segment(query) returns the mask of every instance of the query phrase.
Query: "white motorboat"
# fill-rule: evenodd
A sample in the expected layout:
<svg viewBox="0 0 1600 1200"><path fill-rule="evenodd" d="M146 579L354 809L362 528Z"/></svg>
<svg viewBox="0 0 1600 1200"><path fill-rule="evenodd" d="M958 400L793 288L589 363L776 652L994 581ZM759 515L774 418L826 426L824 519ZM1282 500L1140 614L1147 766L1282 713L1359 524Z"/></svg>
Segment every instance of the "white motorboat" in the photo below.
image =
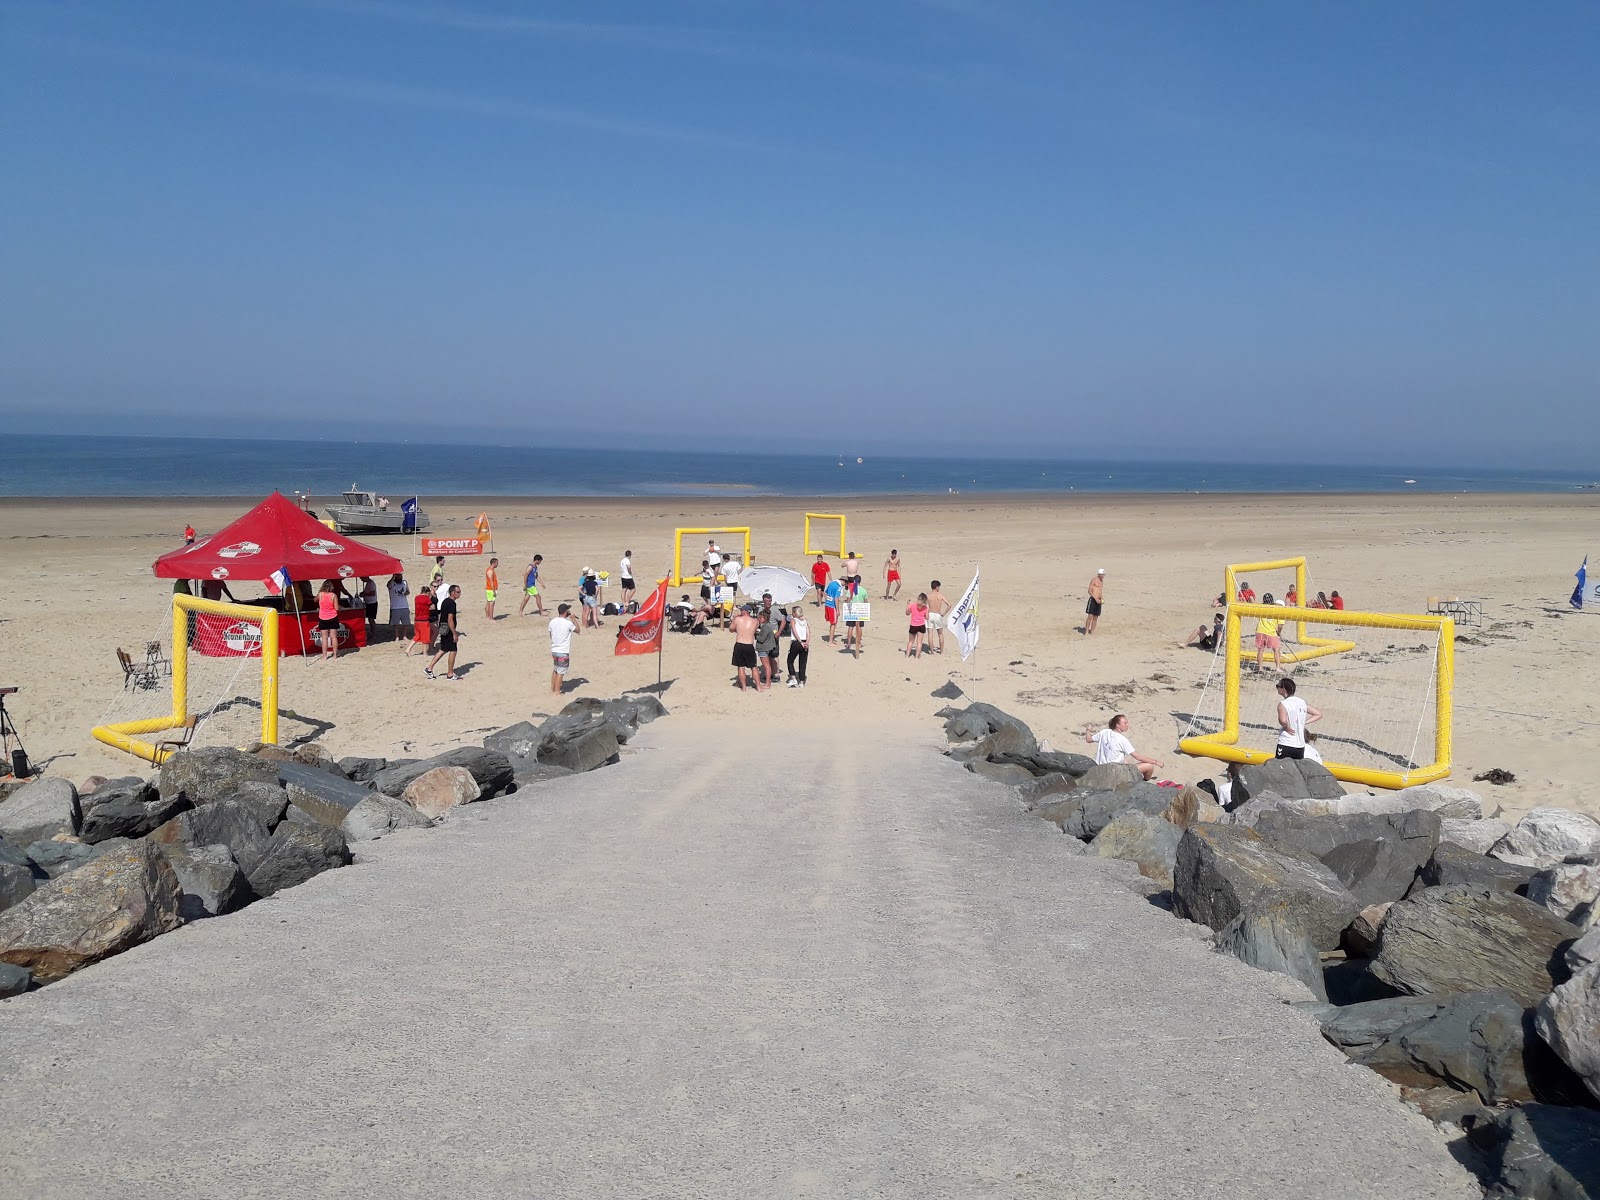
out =
<svg viewBox="0 0 1600 1200"><path fill-rule="evenodd" d="M352 534L393 533L413 533L427 530L430 524L428 515L415 505L414 498L395 503L374 493L357 489L353 485L352 489L343 493L343 503L327 506L326 516L333 521L338 532Z"/></svg>

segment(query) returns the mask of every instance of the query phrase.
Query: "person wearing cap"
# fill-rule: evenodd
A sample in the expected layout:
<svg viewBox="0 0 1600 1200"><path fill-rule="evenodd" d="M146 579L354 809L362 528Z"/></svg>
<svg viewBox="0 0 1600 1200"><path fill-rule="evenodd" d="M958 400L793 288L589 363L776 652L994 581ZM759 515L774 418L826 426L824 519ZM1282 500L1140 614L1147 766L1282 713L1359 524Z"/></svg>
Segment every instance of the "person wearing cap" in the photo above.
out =
<svg viewBox="0 0 1600 1200"><path fill-rule="evenodd" d="M601 623L598 618L599 582L598 574L590 568L586 567L580 580L580 599L583 611L583 626L588 627L601 628Z"/></svg>
<svg viewBox="0 0 1600 1200"><path fill-rule="evenodd" d="M1096 629L1098 618L1103 610L1105 568L1100 568L1088 584L1088 598L1085 610L1086 616L1083 628L1084 637L1092 634Z"/></svg>
<svg viewBox="0 0 1600 1200"><path fill-rule="evenodd" d="M581 633L579 625L571 619L571 605L566 603L557 605L557 615L550 620L549 627L553 668L551 679L551 693L559 695L563 688L563 680L570 668L571 638Z"/></svg>

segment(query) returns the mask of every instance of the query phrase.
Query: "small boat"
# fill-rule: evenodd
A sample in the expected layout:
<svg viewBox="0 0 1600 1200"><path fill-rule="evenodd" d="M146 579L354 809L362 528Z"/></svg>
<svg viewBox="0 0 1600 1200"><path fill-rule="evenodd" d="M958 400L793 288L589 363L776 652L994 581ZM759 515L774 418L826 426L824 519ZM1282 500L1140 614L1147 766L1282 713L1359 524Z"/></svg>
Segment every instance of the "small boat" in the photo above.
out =
<svg viewBox="0 0 1600 1200"><path fill-rule="evenodd" d="M412 518L404 512L404 502L393 504L385 497L381 498L372 492L360 490L353 485L352 489L343 493L343 503L326 506L326 516L335 523L336 532L351 534L392 533L407 533L425 531L430 526L429 516L418 507Z"/></svg>
<svg viewBox="0 0 1600 1200"><path fill-rule="evenodd" d="M1417 482L1417 480L1408 478L1403 481L1405 485L1415 485Z"/></svg>

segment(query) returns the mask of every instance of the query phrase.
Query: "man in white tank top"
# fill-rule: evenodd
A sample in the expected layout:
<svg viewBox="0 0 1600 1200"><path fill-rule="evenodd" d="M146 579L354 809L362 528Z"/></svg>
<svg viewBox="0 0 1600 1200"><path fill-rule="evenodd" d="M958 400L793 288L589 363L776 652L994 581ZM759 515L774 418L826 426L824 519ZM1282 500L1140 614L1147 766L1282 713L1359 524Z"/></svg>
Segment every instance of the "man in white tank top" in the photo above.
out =
<svg viewBox="0 0 1600 1200"><path fill-rule="evenodd" d="M1305 755L1307 725L1321 719L1322 713L1296 695L1296 684L1292 678L1285 677L1279 680L1276 691L1281 698L1277 706L1277 717L1280 729L1274 758L1283 759L1304 759Z"/></svg>

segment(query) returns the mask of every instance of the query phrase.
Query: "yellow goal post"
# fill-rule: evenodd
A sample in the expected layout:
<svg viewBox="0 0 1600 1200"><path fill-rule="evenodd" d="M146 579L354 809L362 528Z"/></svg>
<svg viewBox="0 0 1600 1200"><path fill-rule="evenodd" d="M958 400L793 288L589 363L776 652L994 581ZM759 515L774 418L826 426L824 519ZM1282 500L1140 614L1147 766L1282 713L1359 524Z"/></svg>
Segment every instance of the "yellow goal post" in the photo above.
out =
<svg viewBox="0 0 1600 1200"><path fill-rule="evenodd" d="M276 744L278 735L279 614L275 609L213 601L179 593L172 596L171 665L171 712L160 717L100 725L91 731L96 740L160 765L175 749L143 740L149 735L186 726L191 716L189 698L191 615L209 615L260 626L261 743Z"/></svg>
<svg viewBox="0 0 1600 1200"><path fill-rule="evenodd" d="M840 514L806 512L804 518L803 553L807 558L818 555L832 555L842 560L847 556L846 545L846 517ZM812 543L812 521L838 521L838 550L836 551Z"/></svg>
<svg viewBox="0 0 1600 1200"><path fill-rule="evenodd" d="M1289 646L1284 647L1285 656L1297 663L1354 650L1356 644L1344 639L1319 637L1307 634L1304 620L1291 617L1288 605L1267 606L1267 617L1295 624L1295 634L1292 652ZM1294 569L1296 598L1303 607L1307 594L1307 559L1302 556L1263 562L1226 565L1223 595L1230 610L1235 606L1241 577L1266 571ZM1242 629L1234 632L1242 635Z"/></svg>
<svg viewBox="0 0 1600 1200"><path fill-rule="evenodd" d="M1226 655L1221 729L1215 733L1181 738L1178 749L1185 754L1244 764L1259 764L1273 759L1273 752L1240 747L1241 717L1242 621L1267 618L1311 624L1435 633L1438 641L1433 673L1434 734L1433 761L1402 771L1389 771L1325 761L1328 771L1343 782L1395 790L1448 777L1452 770L1454 623L1450 617L1412 614L1390 614L1231 603L1227 610L1225 640Z"/></svg>
<svg viewBox="0 0 1600 1200"><path fill-rule="evenodd" d="M675 587L700 579L700 561L704 554L697 549L691 549L687 566L693 574L685 574L684 537L691 536L742 535L742 548L741 565L751 566L751 527L708 527L703 528L677 528L674 532L673 563L670 585Z"/></svg>

